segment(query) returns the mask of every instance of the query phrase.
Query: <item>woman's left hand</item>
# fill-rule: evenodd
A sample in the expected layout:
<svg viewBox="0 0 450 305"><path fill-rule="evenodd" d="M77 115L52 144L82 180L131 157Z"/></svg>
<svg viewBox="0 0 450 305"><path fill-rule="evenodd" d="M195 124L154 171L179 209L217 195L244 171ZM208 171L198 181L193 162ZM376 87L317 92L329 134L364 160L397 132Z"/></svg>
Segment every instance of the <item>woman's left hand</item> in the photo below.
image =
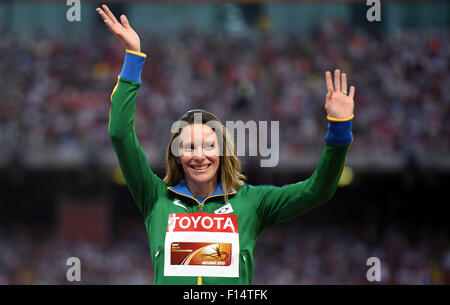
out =
<svg viewBox="0 0 450 305"><path fill-rule="evenodd" d="M350 87L350 93L347 92L347 77L345 73L341 73L339 69L336 69L334 73L334 87L333 84L332 77L330 71L326 71L326 76L325 74L327 88L328 90L326 97L325 109L327 113L328 117L335 119L348 119L353 116L354 106L354 99L355 87L353 86Z"/></svg>

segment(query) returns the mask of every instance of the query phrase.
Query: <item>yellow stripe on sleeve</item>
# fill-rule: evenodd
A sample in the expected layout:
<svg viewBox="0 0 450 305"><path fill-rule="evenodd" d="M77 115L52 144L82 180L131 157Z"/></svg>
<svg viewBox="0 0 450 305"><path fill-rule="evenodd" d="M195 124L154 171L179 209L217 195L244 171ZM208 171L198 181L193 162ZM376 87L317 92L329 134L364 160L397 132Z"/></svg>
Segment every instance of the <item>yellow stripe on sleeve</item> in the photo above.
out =
<svg viewBox="0 0 450 305"><path fill-rule="evenodd" d="M112 98L117 89L119 83L120 77L120 76L119 74L117 82L114 88L113 89L110 99L111 103L112 102Z"/></svg>
<svg viewBox="0 0 450 305"><path fill-rule="evenodd" d="M339 119L328 116L327 117L328 120L338 122L343 122L348 121L354 118L354 114L353 113L350 117L343 119Z"/></svg>
<svg viewBox="0 0 450 305"><path fill-rule="evenodd" d="M140 56L145 57L146 59L147 55L145 53L134 51L126 49L126 52Z"/></svg>

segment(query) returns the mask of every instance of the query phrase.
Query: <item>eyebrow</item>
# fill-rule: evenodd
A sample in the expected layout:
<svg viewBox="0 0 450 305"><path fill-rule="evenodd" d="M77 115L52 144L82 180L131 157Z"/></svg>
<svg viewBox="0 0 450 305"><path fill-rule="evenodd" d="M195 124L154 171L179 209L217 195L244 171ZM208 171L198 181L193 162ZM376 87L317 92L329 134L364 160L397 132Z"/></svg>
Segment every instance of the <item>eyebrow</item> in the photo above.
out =
<svg viewBox="0 0 450 305"><path fill-rule="evenodd" d="M205 144L215 144L215 140L206 140L202 143ZM193 143L191 141L187 141L185 142L181 141L181 145L191 145L192 147Z"/></svg>

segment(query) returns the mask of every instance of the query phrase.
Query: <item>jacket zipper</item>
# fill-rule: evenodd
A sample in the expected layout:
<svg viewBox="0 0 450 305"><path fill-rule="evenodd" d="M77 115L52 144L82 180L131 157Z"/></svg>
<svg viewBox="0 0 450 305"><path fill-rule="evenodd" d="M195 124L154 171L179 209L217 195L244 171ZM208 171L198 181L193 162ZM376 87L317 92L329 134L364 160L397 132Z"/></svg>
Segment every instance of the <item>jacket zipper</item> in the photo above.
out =
<svg viewBox="0 0 450 305"><path fill-rule="evenodd" d="M202 285L202 278L203 277L199 276L197 278L197 285ZM199 205L199 213L203 213L204 212L203 209L203 203L202 203L200 204Z"/></svg>

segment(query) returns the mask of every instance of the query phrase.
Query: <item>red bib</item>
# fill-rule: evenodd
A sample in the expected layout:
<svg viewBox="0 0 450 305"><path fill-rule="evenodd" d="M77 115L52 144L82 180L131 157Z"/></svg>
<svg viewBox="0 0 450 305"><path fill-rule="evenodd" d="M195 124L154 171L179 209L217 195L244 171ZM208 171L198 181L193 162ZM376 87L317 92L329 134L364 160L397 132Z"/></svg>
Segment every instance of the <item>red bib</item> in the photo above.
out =
<svg viewBox="0 0 450 305"><path fill-rule="evenodd" d="M169 217L165 241L165 251L164 276L199 276L222 277L239 277L239 233L238 228L237 215L225 214L195 213L184 213L182 214L170 214Z"/></svg>

